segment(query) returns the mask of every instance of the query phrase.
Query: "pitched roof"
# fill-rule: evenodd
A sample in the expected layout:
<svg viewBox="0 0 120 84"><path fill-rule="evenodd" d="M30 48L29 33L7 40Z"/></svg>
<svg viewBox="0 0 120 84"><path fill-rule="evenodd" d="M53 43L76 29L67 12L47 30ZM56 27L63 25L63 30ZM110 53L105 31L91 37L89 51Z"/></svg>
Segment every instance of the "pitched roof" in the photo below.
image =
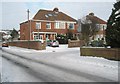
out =
<svg viewBox="0 0 120 84"><path fill-rule="evenodd" d="M91 13L88 15L87 16L90 20L95 22L99 24L107 24L107 22L101 19L96 16L95 17L93 13Z"/></svg>
<svg viewBox="0 0 120 84"><path fill-rule="evenodd" d="M34 15L33 19L38 20L48 20L53 21L57 20L64 21L75 21L75 22L77 21L73 18L62 12L59 12L58 9L54 8L54 10L39 10L35 16ZM57 11L56 12L56 10L57 10Z"/></svg>

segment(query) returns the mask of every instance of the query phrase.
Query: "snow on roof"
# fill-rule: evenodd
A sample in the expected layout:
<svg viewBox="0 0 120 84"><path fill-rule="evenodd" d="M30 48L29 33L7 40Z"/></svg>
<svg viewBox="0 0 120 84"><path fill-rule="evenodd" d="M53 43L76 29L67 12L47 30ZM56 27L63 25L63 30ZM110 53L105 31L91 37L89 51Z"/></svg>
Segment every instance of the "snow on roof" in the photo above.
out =
<svg viewBox="0 0 120 84"><path fill-rule="evenodd" d="M1 31L0 29L0 33L4 33L7 34L7 32L5 31Z"/></svg>

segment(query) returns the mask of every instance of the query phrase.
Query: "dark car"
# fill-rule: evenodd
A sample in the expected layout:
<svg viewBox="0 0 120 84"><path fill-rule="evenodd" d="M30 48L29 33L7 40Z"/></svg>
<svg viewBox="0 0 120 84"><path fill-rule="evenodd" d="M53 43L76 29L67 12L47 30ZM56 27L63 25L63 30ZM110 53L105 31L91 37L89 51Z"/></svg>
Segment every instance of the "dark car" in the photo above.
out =
<svg viewBox="0 0 120 84"><path fill-rule="evenodd" d="M9 46L7 42L3 42L2 45L2 47L8 47Z"/></svg>
<svg viewBox="0 0 120 84"><path fill-rule="evenodd" d="M50 46L52 42L52 40L47 40L47 46Z"/></svg>

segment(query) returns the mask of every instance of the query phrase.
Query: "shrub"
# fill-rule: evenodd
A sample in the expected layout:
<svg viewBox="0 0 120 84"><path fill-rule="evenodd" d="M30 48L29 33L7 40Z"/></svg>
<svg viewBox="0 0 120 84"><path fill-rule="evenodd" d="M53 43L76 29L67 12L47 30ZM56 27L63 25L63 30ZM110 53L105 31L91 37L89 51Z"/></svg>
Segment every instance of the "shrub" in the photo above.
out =
<svg viewBox="0 0 120 84"><path fill-rule="evenodd" d="M60 35L57 35L56 40L59 40L57 41L61 44L68 44L68 40L67 36L62 35L58 34Z"/></svg>
<svg viewBox="0 0 120 84"><path fill-rule="evenodd" d="M102 40L97 40L99 41L96 40L94 41L92 41L91 44L92 47L105 47L104 41Z"/></svg>

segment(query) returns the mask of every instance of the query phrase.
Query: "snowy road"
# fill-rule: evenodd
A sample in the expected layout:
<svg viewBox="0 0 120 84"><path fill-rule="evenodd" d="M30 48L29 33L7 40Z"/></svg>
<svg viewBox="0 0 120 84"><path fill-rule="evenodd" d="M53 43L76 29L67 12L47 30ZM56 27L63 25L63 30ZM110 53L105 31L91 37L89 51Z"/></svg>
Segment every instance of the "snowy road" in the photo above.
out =
<svg viewBox="0 0 120 84"><path fill-rule="evenodd" d="M60 46L59 48L55 48L47 47L47 49L42 51L30 50L22 48L13 47L7 48L3 48L2 57L2 81L5 82L117 82L118 80L118 63L117 61L113 61L102 58L85 57L79 56L79 48L71 48L69 49L65 46Z"/></svg>

